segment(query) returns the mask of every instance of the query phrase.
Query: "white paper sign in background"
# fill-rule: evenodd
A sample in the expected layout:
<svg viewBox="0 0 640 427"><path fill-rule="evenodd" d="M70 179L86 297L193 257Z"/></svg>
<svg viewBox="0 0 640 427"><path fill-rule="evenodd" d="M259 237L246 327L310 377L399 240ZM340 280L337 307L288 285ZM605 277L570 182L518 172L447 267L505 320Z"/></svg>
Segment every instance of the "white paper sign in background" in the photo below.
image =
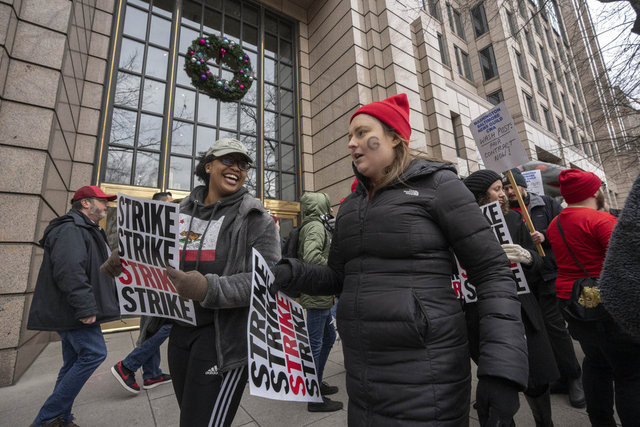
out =
<svg viewBox="0 0 640 427"><path fill-rule="evenodd" d="M477 146L480 155L486 168L494 171L500 173L504 172L512 168L525 163L529 160L525 151L521 140L516 130L511 116L504 102L502 102L492 109L478 117L471 122L470 128Z"/></svg>
<svg viewBox="0 0 640 427"><path fill-rule="evenodd" d="M531 192L540 195L544 195L544 187L541 174L541 170L534 170L521 172L527 183L527 192Z"/></svg>

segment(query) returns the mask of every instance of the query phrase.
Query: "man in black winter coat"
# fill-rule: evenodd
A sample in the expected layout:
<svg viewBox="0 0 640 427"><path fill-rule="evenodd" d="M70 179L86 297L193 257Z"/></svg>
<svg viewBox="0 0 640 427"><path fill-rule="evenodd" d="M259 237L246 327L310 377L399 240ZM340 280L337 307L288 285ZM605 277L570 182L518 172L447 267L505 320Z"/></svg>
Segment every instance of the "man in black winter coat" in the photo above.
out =
<svg viewBox="0 0 640 427"><path fill-rule="evenodd" d="M550 244L546 237L546 230L551 222L560 212L562 208L553 198L528 192L526 180L518 169L512 169L513 176L527 208L536 231L531 233L531 238L535 244L541 244L545 253L541 272L543 283L534 293L537 299L543 315L545 325L561 377L554 386L552 391L568 392L570 404L575 407L584 408L586 404L581 377L581 369L575 353L572 340L557 302L555 283L557 275L557 264ZM509 208L521 213L515 190L506 176L502 181L504 192L509 200Z"/></svg>
<svg viewBox="0 0 640 427"><path fill-rule="evenodd" d="M33 426L74 426L71 410L75 399L90 376L106 357L107 350L100 326L101 322L113 320L120 316L114 281L99 270L110 255L104 232L97 223L106 216L108 202L115 199L116 195L108 195L95 186L85 186L76 191L72 200L72 209L65 215L52 220L39 243L44 249L44 256L37 280L27 326L29 329L55 331L60 335L62 345L63 365L59 373L53 392L43 405L34 421Z"/></svg>

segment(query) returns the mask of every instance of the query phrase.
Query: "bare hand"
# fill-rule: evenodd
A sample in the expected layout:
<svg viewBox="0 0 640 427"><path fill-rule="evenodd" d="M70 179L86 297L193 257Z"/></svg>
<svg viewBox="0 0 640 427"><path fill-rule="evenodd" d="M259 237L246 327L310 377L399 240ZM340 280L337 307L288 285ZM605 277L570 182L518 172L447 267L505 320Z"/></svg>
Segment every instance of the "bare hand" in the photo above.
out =
<svg viewBox="0 0 640 427"><path fill-rule="evenodd" d="M541 244L546 240L544 234L538 231L536 231L531 233L531 237L533 241L534 244Z"/></svg>
<svg viewBox="0 0 640 427"><path fill-rule="evenodd" d="M96 319L96 316L94 315L86 318L79 319L83 324L87 324L87 325L95 323Z"/></svg>

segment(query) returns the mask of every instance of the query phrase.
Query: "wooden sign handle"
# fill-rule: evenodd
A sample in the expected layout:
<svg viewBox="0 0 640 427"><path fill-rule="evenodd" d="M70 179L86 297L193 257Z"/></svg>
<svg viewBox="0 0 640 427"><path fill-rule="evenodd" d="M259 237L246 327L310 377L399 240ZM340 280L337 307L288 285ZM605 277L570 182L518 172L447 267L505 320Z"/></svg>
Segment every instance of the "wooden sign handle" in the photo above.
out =
<svg viewBox="0 0 640 427"><path fill-rule="evenodd" d="M511 170L508 170L506 173L511 184L515 191L519 206L520 206L525 222L531 233L536 231L534 226L531 220L530 216L519 189ZM541 245L542 244L536 244L537 252L543 257L545 257L545 253Z"/></svg>

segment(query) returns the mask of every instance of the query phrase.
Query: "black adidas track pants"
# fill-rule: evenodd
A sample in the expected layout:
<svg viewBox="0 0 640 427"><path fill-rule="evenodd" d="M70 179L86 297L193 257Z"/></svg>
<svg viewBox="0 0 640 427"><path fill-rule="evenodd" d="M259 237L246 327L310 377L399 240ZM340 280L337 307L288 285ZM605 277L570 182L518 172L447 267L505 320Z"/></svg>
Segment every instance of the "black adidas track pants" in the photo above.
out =
<svg viewBox="0 0 640 427"><path fill-rule="evenodd" d="M168 348L168 362L173 385L180 409L180 427L205 427L230 426L237 411L247 379L247 368L245 367L222 373L218 369L215 351L214 332L213 324L206 327L196 328L174 325L171 331Z"/></svg>

